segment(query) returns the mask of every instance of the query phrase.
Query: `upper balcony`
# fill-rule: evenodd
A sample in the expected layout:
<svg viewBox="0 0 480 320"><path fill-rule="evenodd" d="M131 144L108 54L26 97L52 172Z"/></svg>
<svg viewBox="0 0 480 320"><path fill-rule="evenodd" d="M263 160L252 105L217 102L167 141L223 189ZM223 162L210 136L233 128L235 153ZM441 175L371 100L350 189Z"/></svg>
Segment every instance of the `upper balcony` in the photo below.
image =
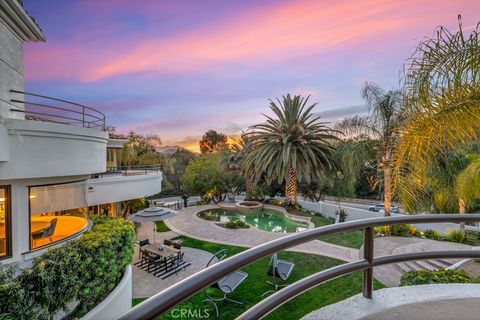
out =
<svg viewBox="0 0 480 320"><path fill-rule="evenodd" d="M0 123L0 176L4 179L15 179L90 175L97 172L104 172L106 168L106 147L108 136L105 130L105 115L93 108L65 100L42 95L14 90L10 90L12 97L10 101L10 117L4 118Z"/></svg>
<svg viewBox="0 0 480 320"><path fill-rule="evenodd" d="M135 199L156 194L161 191L161 184L163 177L160 165L142 165L144 166L116 167L110 168L104 173L94 175L91 179L87 180L87 191L86 198L88 206L103 204Z"/></svg>

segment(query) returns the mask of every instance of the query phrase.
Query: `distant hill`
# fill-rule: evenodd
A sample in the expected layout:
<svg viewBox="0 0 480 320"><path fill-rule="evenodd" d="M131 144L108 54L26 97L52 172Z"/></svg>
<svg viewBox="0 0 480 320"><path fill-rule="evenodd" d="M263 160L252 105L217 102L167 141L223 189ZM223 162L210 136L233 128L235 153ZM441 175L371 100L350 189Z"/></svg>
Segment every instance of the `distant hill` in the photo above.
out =
<svg viewBox="0 0 480 320"><path fill-rule="evenodd" d="M169 155L173 154L179 150L186 150L186 149L180 146L160 146L162 147L157 147L156 146L155 151L160 153L163 154Z"/></svg>

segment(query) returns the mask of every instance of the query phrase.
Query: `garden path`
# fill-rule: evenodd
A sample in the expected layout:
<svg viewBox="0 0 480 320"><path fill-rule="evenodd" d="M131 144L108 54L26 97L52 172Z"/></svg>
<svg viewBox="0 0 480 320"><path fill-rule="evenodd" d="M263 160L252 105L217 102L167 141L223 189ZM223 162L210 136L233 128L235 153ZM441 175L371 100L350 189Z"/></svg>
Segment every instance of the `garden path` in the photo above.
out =
<svg viewBox="0 0 480 320"><path fill-rule="evenodd" d="M230 245L250 248L289 235L284 233L278 233L263 231L255 228L241 229L229 229L218 226L213 222L204 220L197 217L198 212L219 207L216 205L204 205L202 206L194 206L185 208L181 210L172 218L165 220L165 224L176 233L200 240ZM358 249L350 248L324 242L318 240L314 240L294 247L288 250L306 253L321 255L349 262L358 259L359 253Z"/></svg>

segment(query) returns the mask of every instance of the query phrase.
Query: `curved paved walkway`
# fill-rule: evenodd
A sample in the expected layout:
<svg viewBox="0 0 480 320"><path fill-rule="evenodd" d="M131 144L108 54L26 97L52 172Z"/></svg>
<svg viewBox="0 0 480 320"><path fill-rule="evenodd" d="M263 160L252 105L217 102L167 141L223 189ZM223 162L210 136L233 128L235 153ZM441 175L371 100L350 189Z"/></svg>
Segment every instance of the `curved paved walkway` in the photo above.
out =
<svg viewBox="0 0 480 320"><path fill-rule="evenodd" d="M204 220L197 217L197 213L204 210L218 208L218 205L205 205L203 206L194 206L185 208L181 210L173 217L164 221L167 226L176 233L200 240L250 248L289 235L284 233L276 233L264 231L255 228L241 229L228 229L218 226L213 222ZM314 240L294 247L288 250L306 253L321 255L349 262L357 260L359 256L359 250L328 243L318 240Z"/></svg>

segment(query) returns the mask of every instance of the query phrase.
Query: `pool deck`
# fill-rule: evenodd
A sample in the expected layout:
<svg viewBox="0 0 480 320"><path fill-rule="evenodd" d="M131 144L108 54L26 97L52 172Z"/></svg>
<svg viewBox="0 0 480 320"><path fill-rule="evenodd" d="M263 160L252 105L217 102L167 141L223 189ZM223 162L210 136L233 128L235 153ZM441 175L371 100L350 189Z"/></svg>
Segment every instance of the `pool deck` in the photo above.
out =
<svg viewBox="0 0 480 320"><path fill-rule="evenodd" d="M169 219L165 220L165 224L176 233L200 240L205 241L249 248L260 245L267 242L284 237L289 235L289 233L278 233L263 231L255 228L241 229L228 229L218 226L215 222L202 219L196 216L200 211L219 208L217 205L191 206L178 211L175 216ZM349 262L357 260L359 256L359 250L328 243L318 240L314 240L294 247L288 250L299 252L321 255ZM306 221L307 217L299 217L295 216L296 220ZM290 214L286 213L287 217L292 218ZM309 220L311 226L314 226Z"/></svg>

